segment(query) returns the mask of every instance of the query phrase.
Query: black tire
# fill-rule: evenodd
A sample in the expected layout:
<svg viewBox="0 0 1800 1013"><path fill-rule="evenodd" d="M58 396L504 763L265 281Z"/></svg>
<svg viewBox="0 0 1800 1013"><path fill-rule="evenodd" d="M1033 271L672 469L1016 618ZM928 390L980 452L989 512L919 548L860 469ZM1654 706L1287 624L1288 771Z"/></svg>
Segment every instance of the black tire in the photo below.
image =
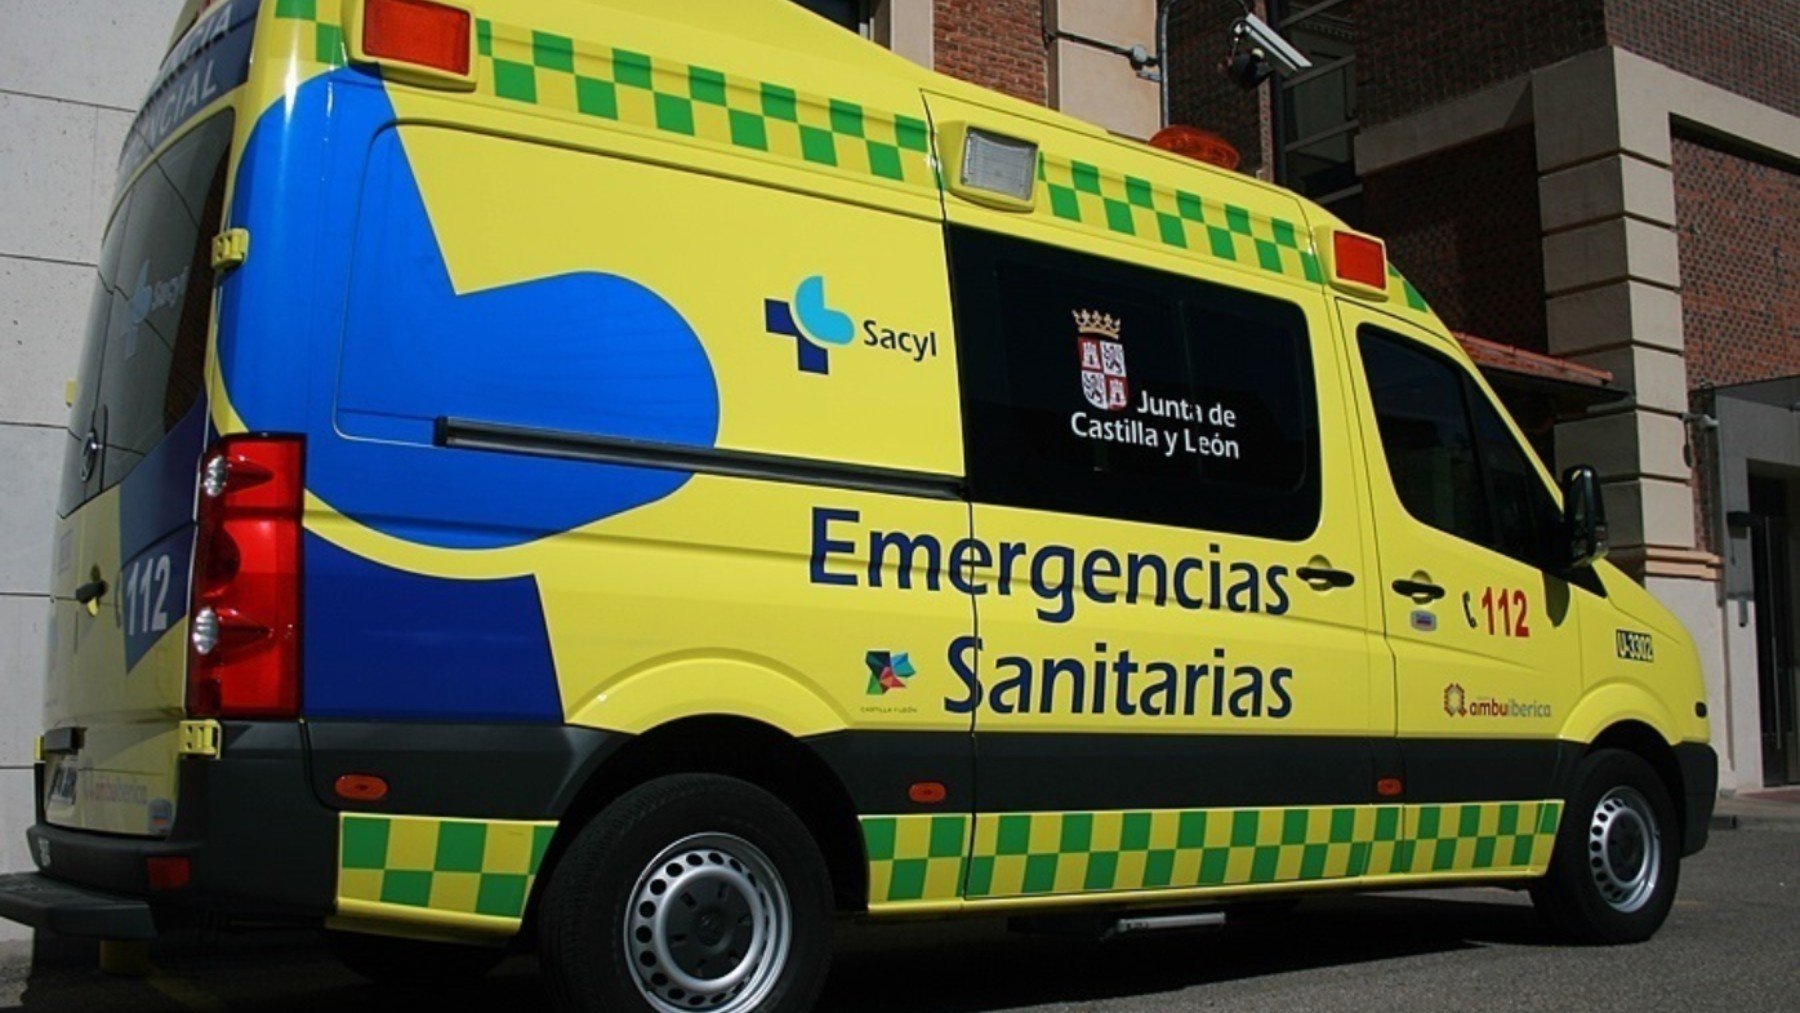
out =
<svg viewBox="0 0 1800 1013"><path fill-rule="evenodd" d="M356 974L378 985L411 990L428 989L451 989L473 983L491 971L506 955L505 948L416 940L353 932L327 931L327 943L337 959Z"/></svg>
<svg viewBox="0 0 1800 1013"><path fill-rule="evenodd" d="M543 896L539 922L539 944L547 988L560 1010L639 1013L686 1009L802 1013L814 1004L830 962L834 908L829 876L818 846L802 821L773 795L740 780L715 775L679 775L655 779L624 794L583 827L555 866ZM785 895L788 913L786 959L754 960L750 925L764 924L763 940L781 937L766 913L779 911L778 897ZM670 959L676 970L707 984L729 980L729 968L757 967L734 991L716 990L697 996L669 979ZM757 878L757 865L774 874ZM667 912L656 904L666 894Z"/></svg>
<svg viewBox="0 0 1800 1013"><path fill-rule="evenodd" d="M1530 889L1535 904L1554 929L1579 942L1605 945L1637 942L1650 938L1664 922L1672 906L1679 882L1681 840L1677 819L1666 788L1649 764L1634 753L1604 748L1584 757L1575 772L1547 875ZM1647 831L1641 851L1632 846L1636 826ZM1644 873L1653 860L1656 864L1652 875L1631 875Z"/></svg>

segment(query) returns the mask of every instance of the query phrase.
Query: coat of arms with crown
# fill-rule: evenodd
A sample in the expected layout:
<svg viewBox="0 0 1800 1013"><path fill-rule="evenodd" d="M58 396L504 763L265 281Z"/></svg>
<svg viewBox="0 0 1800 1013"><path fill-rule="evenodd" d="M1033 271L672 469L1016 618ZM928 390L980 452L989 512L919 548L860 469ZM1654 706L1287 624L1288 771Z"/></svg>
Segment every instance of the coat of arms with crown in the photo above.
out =
<svg viewBox="0 0 1800 1013"><path fill-rule="evenodd" d="M1123 345L1120 341L1122 322L1112 315L1088 310L1074 310L1073 314L1077 328L1083 391L1088 401L1096 407L1107 410L1119 410L1129 403L1129 390Z"/></svg>

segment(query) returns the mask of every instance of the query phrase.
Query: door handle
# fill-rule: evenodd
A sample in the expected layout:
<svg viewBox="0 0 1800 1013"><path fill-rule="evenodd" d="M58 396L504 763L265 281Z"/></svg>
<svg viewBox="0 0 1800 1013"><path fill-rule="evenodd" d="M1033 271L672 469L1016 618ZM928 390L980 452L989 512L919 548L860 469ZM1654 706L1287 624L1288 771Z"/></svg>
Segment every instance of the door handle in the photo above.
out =
<svg viewBox="0 0 1800 1013"><path fill-rule="evenodd" d="M108 583L102 579L96 579L76 587L74 594L75 599L79 604L88 605L96 601L104 595L108 589Z"/></svg>
<svg viewBox="0 0 1800 1013"><path fill-rule="evenodd" d="M1394 591L1404 596L1426 602L1433 601L1443 598L1446 594L1445 589L1438 585L1425 581L1409 579L1400 579L1393 582L1392 587Z"/></svg>
<svg viewBox="0 0 1800 1013"><path fill-rule="evenodd" d="M1353 586L1356 578L1352 573L1327 566L1308 565L1296 569L1295 574L1306 583L1325 588L1343 588Z"/></svg>

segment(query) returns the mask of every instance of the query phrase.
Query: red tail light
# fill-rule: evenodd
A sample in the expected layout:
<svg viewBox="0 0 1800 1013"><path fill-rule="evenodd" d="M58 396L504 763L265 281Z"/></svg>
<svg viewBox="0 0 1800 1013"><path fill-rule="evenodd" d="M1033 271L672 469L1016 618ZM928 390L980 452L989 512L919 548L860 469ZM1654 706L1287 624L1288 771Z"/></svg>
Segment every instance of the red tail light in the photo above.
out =
<svg viewBox="0 0 1800 1013"><path fill-rule="evenodd" d="M151 890L168 891L184 889L191 884L191 860L185 856L154 856L146 859L146 877Z"/></svg>
<svg viewBox="0 0 1800 1013"><path fill-rule="evenodd" d="M363 25L362 48L368 57L396 60L459 75L470 73L472 17L468 11L427 0L367 0Z"/></svg>
<svg viewBox="0 0 1800 1013"><path fill-rule="evenodd" d="M221 439L206 455L201 466L199 515L191 608L187 708L196 717L297 718L300 700L299 635L303 445L299 437L234 436Z"/></svg>

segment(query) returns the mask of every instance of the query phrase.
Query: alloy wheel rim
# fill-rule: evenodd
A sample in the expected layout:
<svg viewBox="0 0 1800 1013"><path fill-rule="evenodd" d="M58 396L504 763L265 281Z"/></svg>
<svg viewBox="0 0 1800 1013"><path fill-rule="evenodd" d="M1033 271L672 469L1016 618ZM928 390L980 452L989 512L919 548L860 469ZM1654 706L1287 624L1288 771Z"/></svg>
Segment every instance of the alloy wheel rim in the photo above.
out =
<svg viewBox="0 0 1800 1013"><path fill-rule="evenodd" d="M712 833L687 837L662 850L639 875L625 916L624 939L626 957L641 995L660 1013L683 1013L696 1010L732 1013L754 1009L773 988L787 962L792 936L792 912L786 890L773 864L761 850L735 835Z"/></svg>
<svg viewBox="0 0 1800 1013"><path fill-rule="evenodd" d="M1587 846L1589 866L1600 896L1613 909L1622 913L1632 913L1644 907L1655 893L1661 874L1663 845L1654 814L1646 798L1634 788L1618 787L1607 792L1596 806L1588 832Z"/></svg>

